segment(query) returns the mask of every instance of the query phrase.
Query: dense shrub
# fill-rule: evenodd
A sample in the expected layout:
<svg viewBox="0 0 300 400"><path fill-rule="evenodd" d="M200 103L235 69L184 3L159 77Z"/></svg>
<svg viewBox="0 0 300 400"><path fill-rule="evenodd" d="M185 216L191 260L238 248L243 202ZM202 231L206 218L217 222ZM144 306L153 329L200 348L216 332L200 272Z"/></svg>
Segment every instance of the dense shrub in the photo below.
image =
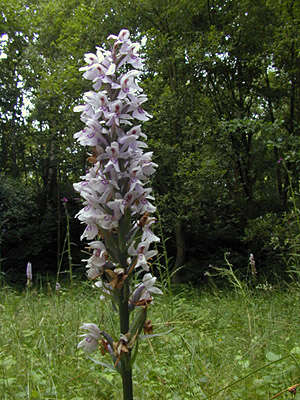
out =
<svg viewBox="0 0 300 400"><path fill-rule="evenodd" d="M275 213L268 213L255 219L249 220L245 230L244 241L255 256L258 272L259 274L268 276L271 280L275 275L284 279L292 276L297 270L300 270L299 260L300 238L299 213L293 210L279 214Z"/></svg>
<svg viewBox="0 0 300 400"><path fill-rule="evenodd" d="M46 208L41 202L41 194L36 192L31 186L12 178L0 176L0 249L1 269L5 274L6 278L13 281L25 281L25 270L27 262L31 261L34 267L34 271L44 275L48 273L56 274L57 266L57 259L62 254L58 253L58 242L60 243L59 250L61 251L66 232L66 223L64 210L62 206L57 209L55 204L49 203ZM71 217L71 226L70 231L74 236L74 242L79 241L79 234L80 228L78 223ZM77 205L69 204L71 216L76 212ZM80 254L78 250L74 254L74 263L79 261ZM63 261L67 265L67 255L65 254Z"/></svg>

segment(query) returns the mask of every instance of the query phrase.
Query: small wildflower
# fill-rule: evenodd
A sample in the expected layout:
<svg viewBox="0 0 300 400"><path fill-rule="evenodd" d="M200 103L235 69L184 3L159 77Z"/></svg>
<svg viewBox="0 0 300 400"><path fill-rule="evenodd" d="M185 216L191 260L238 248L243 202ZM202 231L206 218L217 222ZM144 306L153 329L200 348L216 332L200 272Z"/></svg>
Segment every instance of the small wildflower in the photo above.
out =
<svg viewBox="0 0 300 400"><path fill-rule="evenodd" d="M251 253L250 252L249 261L251 268L251 273L253 277L255 277L257 273L255 259L254 260L254 255Z"/></svg>
<svg viewBox="0 0 300 400"><path fill-rule="evenodd" d="M152 276L150 273L146 273L143 278L142 282L136 286L136 287L130 299L130 303L134 305L144 305L151 302L152 300L151 293L159 294L163 294L163 292L158 288L154 286L157 278Z"/></svg>
<svg viewBox="0 0 300 400"><path fill-rule="evenodd" d="M27 264L26 271L27 283L27 287L30 287L32 283L32 266L31 262L28 262Z"/></svg>
<svg viewBox="0 0 300 400"><path fill-rule="evenodd" d="M81 348L87 353L91 353L97 350L99 345L99 341L101 337L101 332L97 325L92 323L85 323L79 328L88 331L88 333L80 335L80 336L84 338L77 346L77 348Z"/></svg>

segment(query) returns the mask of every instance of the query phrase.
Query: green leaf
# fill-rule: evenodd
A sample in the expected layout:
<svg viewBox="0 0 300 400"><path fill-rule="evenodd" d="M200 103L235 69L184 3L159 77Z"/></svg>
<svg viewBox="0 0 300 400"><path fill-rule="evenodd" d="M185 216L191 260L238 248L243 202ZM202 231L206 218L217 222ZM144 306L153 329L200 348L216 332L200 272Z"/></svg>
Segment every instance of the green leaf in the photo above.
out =
<svg viewBox="0 0 300 400"><path fill-rule="evenodd" d="M281 357L281 355L278 355L270 351L271 352L267 352L266 355L267 360L272 361L276 361L280 359Z"/></svg>
<svg viewBox="0 0 300 400"><path fill-rule="evenodd" d="M291 351L292 354L296 354L300 355L300 347L299 346L295 346L297 347L294 347Z"/></svg>
<svg viewBox="0 0 300 400"><path fill-rule="evenodd" d="M0 384L6 386L10 386L15 384L16 380L16 378L12 377L10 378L1 378L0 380Z"/></svg>
<svg viewBox="0 0 300 400"><path fill-rule="evenodd" d="M96 364L100 365L108 369L115 370L115 367L111 364L104 363L94 359L90 357L87 357Z"/></svg>
<svg viewBox="0 0 300 400"><path fill-rule="evenodd" d="M163 336L168 334L174 330L176 328L172 328L166 332L165 332L154 334L145 335L141 335L138 337L142 340L146 340L145 339L154 337Z"/></svg>

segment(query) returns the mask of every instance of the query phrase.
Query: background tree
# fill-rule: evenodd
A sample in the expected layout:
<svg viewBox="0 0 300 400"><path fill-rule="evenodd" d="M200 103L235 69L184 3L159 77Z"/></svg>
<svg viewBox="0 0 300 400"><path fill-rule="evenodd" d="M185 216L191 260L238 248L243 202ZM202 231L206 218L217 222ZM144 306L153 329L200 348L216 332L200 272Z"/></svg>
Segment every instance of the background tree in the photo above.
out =
<svg viewBox="0 0 300 400"><path fill-rule="evenodd" d="M278 273L283 273L284 265L278 256L290 250L274 244L275 236L285 238L289 233L276 231L291 212L291 193L298 194L299 152L299 4L292 0L279 1L257 0L203 0L196 2L189 0L115 0L96 2L90 0L56 1L49 3L44 0L21 2L4 1L1 24L1 35L0 143L2 183L12 184L11 177L28 186L37 207L34 228L42 236L48 237L37 256L44 258L43 265L55 269L55 259L60 260L65 231L61 197L70 197L69 207L72 215L79 209L71 184L81 175L87 163L85 153L74 144L73 134L83 127L72 107L81 102L80 96L87 88L78 71L84 51L93 51L110 33L126 27L142 42L147 68L140 82L148 94L153 119L147 123L150 150L154 152L160 167L153 183L156 193L157 203L169 254L175 267L184 265L184 273L176 278L197 281L210 264L221 265L225 251L231 251L231 260L245 275L249 252L255 252L258 268L272 274L276 265ZM4 253L8 254L12 244L7 230L2 236ZM72 222L73 242L78 243L80 228ZM11 206L6 199L3 206L7 213ZM7 256L3 264L9 267L12 262ZM79 251L75 259L80 260Z"/></svg>

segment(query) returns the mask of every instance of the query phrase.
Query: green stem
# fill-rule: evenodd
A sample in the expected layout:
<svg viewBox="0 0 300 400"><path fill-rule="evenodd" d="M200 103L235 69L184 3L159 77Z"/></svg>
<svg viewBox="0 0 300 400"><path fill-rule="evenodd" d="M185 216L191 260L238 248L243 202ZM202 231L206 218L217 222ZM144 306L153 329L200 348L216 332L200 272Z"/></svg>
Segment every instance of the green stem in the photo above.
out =
<svg viewBox="0 0 300 400"><path fill-rule="evenodd" d="M67 252L69 271L70 286L74 285L73 284L73 280L72 265L73 267L72 260L71 246L70 231L70 219L66 203L64 203L64 207L66 218L66 226L67 224L66 230L66 234L64 242L63 249L61 254L61 258L59 263L57 277L57 282L58 280L61 266L62 262L65 252ZM66 251L65 249L66 245L67 247Z"/></svg>
<svg viewBox="0 0 300 400"><path fill-rule="evenodd" d="M133 400L133 394L132 375L132 369L130 363L130 355L126 354L122 357L122 360L121 371L123 390L123 400Z"/></svg>
<svg viewBox="0 0 300 400"><path fill-rule="evenodd" d="M70 218L68 213L67 206L65 206L67 221L67 244L69 269L69 273L70 283L71 287L73 285L73 281L72 266L72 255L71 250L70 231Z"/></svg>
<svg viewBox="0 0 300 400"><path fill-rule="evenodd" d="M133 400L132 370L131 359L131 354L129 350L129 353L124 353L121 358L121 371L123 390L123 400ZM120 330L121 334L126 334L129 330L129 312L128 308L129 290L129 284L126 279L122 288L120 292L119 303Z"/></svg>

